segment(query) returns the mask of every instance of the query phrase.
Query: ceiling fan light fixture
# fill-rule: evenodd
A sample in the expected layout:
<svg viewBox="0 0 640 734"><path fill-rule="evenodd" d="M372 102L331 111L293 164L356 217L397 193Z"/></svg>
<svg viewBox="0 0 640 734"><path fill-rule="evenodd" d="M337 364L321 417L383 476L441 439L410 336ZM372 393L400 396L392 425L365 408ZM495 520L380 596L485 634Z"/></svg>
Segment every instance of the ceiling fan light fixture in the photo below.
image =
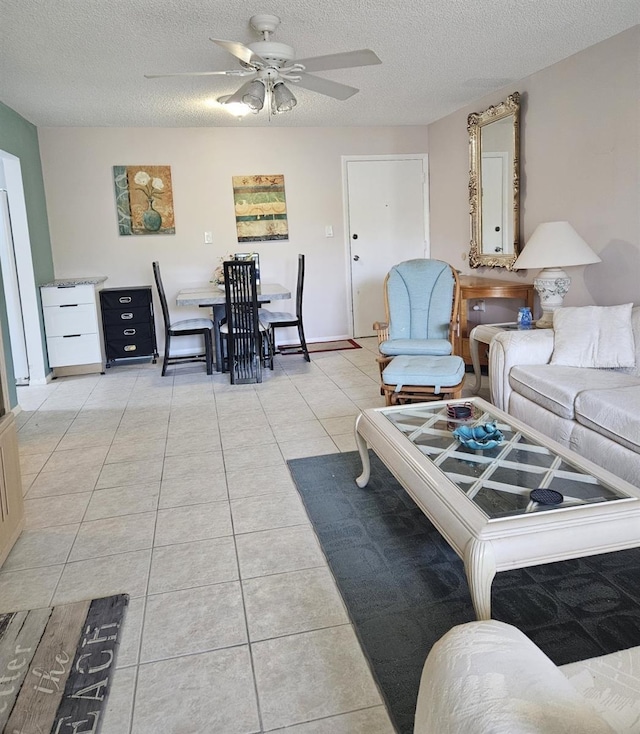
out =
<svg viewBox="0 0 640 734"><path fill-rule="evenodd" d="M296 106L297 100L291 91L285 86L283 82L280 81L274 84L272 93L276 112L279 113L290 111Z"/></svg>
<svg viewBox="0 0 640 734"><path fill-rule="evenodd" d="M240 120L245 116L252 111L247 105L242 102L228 102L232 95L225 95L216 99L217 103L224 107L226 111L233 115L235 117Z"/></svg>
<svg viewBox="0 0 640 734"><path fill-rule="evenodd" d="M211 38L210 40L232 55L239 62L240 68L211 71L203 71L145 75L149 78L193 76L197 77L228 76L243 78L244 83L231 95L217 101L226 106L226 111L241 119L247 109L256 115L266 107L268 116L285 113L297 106L297 99L284 82L294 83L303 89L342 101L346 100L358 92L357 88L310 73L367 66L382 63L371 49L362 49L307 58L297 59L293 46L271 40L281 20L275 15L264 13L251 16L250 23L252 29L262 36L262 40L246 45L242 42Z"/></svg>
<svg viewBox="0 0 640 734"><path fill-rule="evenodd" d="M266 91L264 83L260 79L255 79L250 85L242 98L242 102L252 111L257 112L263 108L264 104Z"/></svg>

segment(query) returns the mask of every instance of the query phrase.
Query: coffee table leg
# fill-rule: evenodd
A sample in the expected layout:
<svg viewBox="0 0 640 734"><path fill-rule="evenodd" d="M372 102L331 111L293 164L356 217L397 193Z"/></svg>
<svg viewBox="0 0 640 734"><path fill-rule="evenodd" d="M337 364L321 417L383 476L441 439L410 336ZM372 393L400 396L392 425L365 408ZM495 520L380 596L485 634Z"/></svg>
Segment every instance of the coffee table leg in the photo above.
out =
<svg viewBox="0 0 640 734"><path fill-rule="evenodd" d="M355 424L355 438L357 447L360 454L363 469L361 475L356 478L356 484L363 489L368 483L370 476L370 459L367 444L363 437L358 433L358 424L362 415L359 415Z"/></svg>
<svg viewBox="0 0 640 734"><path fill-rule="evenodd" d="M464 566L468 581L473 604L478 620L491 620L491 585L496 573L495 559L490 543L472 539L465 548Z"/></svg>

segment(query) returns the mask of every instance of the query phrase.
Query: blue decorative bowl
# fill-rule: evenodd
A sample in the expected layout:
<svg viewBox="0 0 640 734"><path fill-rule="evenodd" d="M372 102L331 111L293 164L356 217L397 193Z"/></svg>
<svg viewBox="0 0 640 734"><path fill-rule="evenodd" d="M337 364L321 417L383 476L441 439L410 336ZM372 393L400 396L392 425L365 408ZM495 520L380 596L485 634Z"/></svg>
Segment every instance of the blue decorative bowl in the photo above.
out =
<svg viewBox="0 0 640 734"><path fill-rule="evenodd" d="M501 431L497 427L495 422L491 422L483 425L473 427L465 426L461 426L455 429L452 433L464 446L473 450L486 450L494 448L502 443L504 437Z"/></svg>

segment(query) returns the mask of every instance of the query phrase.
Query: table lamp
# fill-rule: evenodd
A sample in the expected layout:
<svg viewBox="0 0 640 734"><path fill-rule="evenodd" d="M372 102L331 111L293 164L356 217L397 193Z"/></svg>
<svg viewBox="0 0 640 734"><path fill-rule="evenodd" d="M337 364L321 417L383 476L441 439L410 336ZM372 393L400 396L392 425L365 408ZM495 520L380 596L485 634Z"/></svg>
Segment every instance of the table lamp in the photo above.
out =
<svg viewBox="0 0 640 734"><path fill-rule="evenodd" d="M565 296L572 280L562 268L600 262L601 258L597 255L567 221L539 223L514 264L514 269L542 269L534 281L534 287L539 295L543 316L534 324L539 328L548 328L553 326L553 312L562 305Z"/></svg>

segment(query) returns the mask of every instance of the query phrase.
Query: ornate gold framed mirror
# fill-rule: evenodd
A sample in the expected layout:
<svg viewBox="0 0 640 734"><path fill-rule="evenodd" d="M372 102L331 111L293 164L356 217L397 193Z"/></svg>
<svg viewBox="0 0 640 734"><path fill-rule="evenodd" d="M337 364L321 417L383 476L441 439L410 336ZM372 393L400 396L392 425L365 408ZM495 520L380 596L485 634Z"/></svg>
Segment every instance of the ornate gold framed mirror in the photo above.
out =
<svg viewBox="0 0 640 734"><path fill-rule="evenodd" d="M469 199L471 223L471 237L469 263L471 267L503 267L511 270L519 253L519 127L520 95L515 91L504 101L481 112L471 113L468 117L470 164L469 187Z"/></svg>

